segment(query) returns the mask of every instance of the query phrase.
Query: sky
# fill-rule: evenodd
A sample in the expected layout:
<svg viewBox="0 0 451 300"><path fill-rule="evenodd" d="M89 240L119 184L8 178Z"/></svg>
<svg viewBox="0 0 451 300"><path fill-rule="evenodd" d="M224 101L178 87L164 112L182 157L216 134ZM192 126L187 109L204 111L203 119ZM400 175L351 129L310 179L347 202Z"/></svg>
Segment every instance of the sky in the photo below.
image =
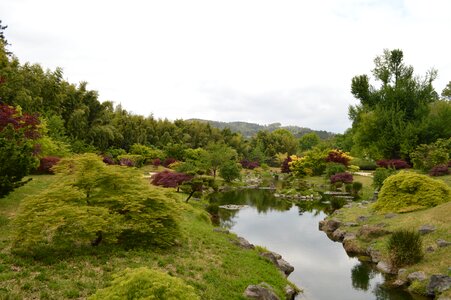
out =
<svg viewBox="0 0 451 300"><path fill-rule="evenodd" d="M451 45L447 37L451 28L451 0L323 0L319 1L289 0L163 0L134 0L126 1L104 0L1 0L0 5L0 19L4 25L9 25L4 34L11 45L7 48L23 62L37 63L52 70L60 66L64 72L64 78L73 83L88 82L88 88L99 91L99 101L109 100L134 113L157 118L180 119L198 118L222 121L244 121L262 124L279 123L341 133L351 125L347 115L348 107L357 103L350 92L351 78L357 75L372 73L374 57L382 54L384 49L403 49L406 64L414 66L416 75L423 76L432 68L438 69L438 77L434 85L439 94L451 79Z"/></svg>

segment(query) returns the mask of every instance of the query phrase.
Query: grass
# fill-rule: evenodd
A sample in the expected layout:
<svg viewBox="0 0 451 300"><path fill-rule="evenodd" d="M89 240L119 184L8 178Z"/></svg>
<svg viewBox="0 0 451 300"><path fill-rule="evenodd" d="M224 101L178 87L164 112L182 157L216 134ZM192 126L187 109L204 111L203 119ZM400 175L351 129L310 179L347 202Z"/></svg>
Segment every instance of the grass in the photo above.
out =
<svg viewBox="0 0 451 300"><path fill-rule="evenodd" d="M0 299L83 299L92 294L98 289L108 286L114 274L126 268L135 268L144 266L160 270L184 280L188 284L194 287L201 299L244 299L242 294L248 284L256 284L264 281L272 285L280 298L284 298L283 289L289 281L268 261L260 257L257 250L244 250L233 244L232 240L236 239L235 235L214 232L203 208L204 204L195 200L187 204L182 203L183 195L174 194L180 201L181 228L183 233L178 246L168 249L139 249L127 250L117 247L99 247L77 252L69 257L56 257L50 253L45 259L36 260L31 257L14 255L10 249L11 238L14 229L11 222L23 198L46 188L53 180L53 176L34 176L31 182L15 191L0 201Z"/></svg>

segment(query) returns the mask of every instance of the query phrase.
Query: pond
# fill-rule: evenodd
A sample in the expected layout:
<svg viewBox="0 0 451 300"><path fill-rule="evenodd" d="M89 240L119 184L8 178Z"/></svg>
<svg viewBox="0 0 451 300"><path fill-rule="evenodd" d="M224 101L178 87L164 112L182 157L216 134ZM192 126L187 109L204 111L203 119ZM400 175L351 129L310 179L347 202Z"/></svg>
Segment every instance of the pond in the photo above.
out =
<svg viewBox="0 0 451 300"><path fill-rule="evenodd" d="M288 278L305 292L296 299L322 300L337 299L357 300L368 299L424 299L414 297L403 290L387 288L384 284L384 276L374 269L373 265L361 262L356 258L352 258L347 255L340 243L329 240L325 233L318 230L318 223L326 217L327 205L319 202L307 201L292 203L287 200L275 198L271 191L257 190L240 190L229 192L213 194L210 201L215 205L235 204L248 206L238 210L219 209L218 213L221 226L229 228L234 233L247 239L253 244L266 247L267 249L278 253L296 269Z"/></svg>

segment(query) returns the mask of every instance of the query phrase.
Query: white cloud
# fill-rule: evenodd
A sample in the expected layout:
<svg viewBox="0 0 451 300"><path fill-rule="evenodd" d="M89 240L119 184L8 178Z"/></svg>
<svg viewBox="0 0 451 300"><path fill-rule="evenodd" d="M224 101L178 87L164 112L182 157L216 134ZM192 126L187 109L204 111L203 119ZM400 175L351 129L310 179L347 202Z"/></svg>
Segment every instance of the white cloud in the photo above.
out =
<svg viewBox="0 0 451 300"><path fill-rule="evenodd" d="M423 1L418 0L376 1L372 0L312 1L198 1L107 1L5 0L0 3L3 23L10 26L5 33L12 44L9 48L23 61L37 62L48 68L63 67L66 76L71 82L88 81L91 88L99 91L101 100L112 100L137 113L173 119L194 117L226 121L241 120L263 123L276 122L341 132L350 125L346 114L348 105L356 102L349 93L351 77L363 73L370 74L373 59L385 48L399 48L404 50L406 62L414 66L418 74L424 74L431 66L440 70L436 86L439 93L451 78L450 45L444 42L451 24L447 14L451 9L450 2L445 0Z"/></svg>

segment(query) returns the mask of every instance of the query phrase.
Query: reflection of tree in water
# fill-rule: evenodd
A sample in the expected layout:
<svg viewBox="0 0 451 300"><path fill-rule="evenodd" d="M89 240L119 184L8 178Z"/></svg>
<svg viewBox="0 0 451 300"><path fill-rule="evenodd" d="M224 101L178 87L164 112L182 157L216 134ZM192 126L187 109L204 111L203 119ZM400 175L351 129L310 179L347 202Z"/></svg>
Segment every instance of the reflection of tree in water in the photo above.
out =
<svg viewBox="0 0 451 300"><path fill-rule="evenodd" d="M372 292L376 297L377 300L398 300L429 299L421 296L415 296L415 298L409 293L401 289L389 288L388 288L383 284L377 284L373 290Z"/></svg>
<svg viewBox="0 0 451 300"><path fill-rule="evenodd" d="M328 204L323 203L319 201L300 201L296 203L296 207L297 206L299 211L299 215L303 215L306 212L310 212L314 214L314 217L318 215L322 212L327 212L329 207Z"/></svg>
<svg viewBox="0 0 451 300"><path fill-rule="evenodd" d="M368 291L370 284L370 280L375 277L373 276L375 275L373 270L369 264L359 263L352 268L351 273L352 284L355 289L359 289L364 291Z"/></svg>

